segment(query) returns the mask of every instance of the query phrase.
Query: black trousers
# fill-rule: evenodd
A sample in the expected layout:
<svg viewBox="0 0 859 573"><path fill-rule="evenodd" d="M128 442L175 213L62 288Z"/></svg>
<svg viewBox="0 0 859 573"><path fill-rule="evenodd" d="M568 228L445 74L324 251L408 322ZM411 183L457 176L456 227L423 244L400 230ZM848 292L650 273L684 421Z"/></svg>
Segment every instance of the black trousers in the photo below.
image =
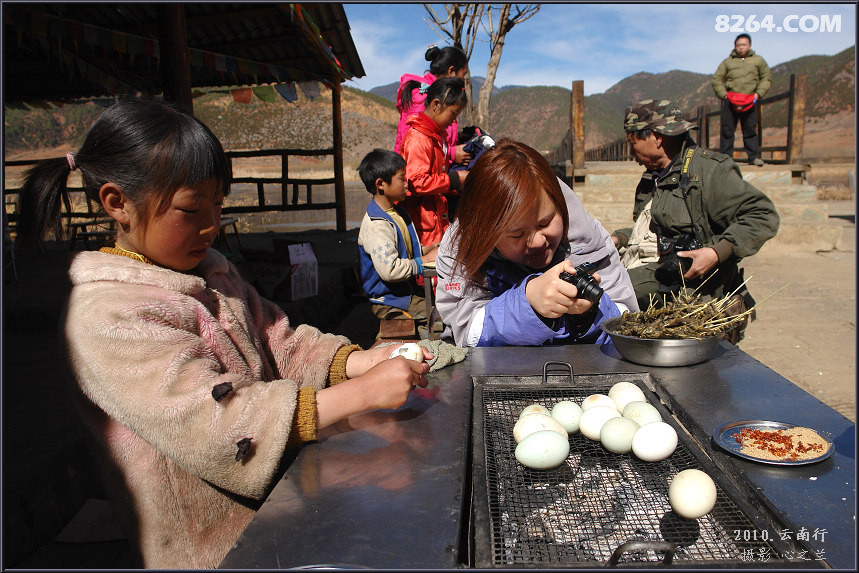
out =
<svg viewBox="0 0 859 573"><path fill-rule="evenodd" d="M727 99L722 100L721 117L720 146L720 152L732 157L734 146L734 136L738 121L741 125L744 146L748 156L748 162L751 163L756 159L760 158L760 154L757 133L757 105L744 112L737 112Z"/></svg>

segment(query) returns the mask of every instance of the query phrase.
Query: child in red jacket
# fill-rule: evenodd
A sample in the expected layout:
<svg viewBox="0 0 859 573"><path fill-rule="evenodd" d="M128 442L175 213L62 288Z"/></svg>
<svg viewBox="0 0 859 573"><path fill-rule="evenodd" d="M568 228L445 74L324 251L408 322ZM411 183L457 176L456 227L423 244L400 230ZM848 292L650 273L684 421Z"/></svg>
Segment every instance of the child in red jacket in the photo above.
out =
<svg viewBox="0 0 859 573"><path fill-rule="evenodd" d="M468 172L464 171L448 172L447 149L445 131L463 110L467 103L464 81L456 77L438 78L428 89L425 110L410 116L407 120L408 130L403 140L402 153L406 161L406 176L409 193L403 204L415 225L421 244L432 246L440 241L449 222L446 194L456 195Z"/></svg>

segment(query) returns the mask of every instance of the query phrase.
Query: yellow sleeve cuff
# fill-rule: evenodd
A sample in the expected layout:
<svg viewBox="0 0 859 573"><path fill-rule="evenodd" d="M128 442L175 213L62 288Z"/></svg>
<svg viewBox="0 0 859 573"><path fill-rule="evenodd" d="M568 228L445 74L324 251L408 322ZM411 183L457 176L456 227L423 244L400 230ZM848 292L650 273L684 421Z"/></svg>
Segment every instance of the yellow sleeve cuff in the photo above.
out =
<svg viewBox="0 0 859 573"><path fill-rule="evenodd" d="M300 389L297 398L297 405L290 433L287 442L287 446L313 441L317 439L317 415L316 392L313 387L309 386Z"/></svg>
<svg viewBox="0 0 859 573"><path fill-rule="evenodd" d="M362 350L361 346L356 344L342 346L335 354L331 365L329 369L329 385L332 386L343 382L347 379L346 374L346 363L349 355L353 352L358 350Z"/></svg>

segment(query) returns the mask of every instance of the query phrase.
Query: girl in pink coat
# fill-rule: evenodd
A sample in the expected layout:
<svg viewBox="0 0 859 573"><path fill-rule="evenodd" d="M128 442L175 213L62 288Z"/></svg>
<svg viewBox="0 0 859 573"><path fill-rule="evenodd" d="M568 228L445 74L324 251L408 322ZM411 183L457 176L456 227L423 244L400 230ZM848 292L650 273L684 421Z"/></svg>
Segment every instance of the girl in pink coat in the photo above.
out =
<svg viewBox="0 0 859 573"><path fill-rule="evenodd" d="M204 124L174 105L153 101L124 101L107 109L91 128L80 150L61 159L46 160L32 168L23 187L18 239L36 244L57 220L70 171L80 170L88 196L117 222L116 246L77 255L69 268L72 289L66 309L63 335L76 403L93 438L106 487L144 567L163 569L216 568L246 527L276 481L288 446L316 439L317 430L361 411L401 407L415 385L426 386L427 363L390 356L390 347L363 351L344 337L325 333L307 325L293 326L278 306L260 297L225 257L211 247L219 231L222 203L230 188L231 164L217 139Z"/></svg>
<svg viewBox="0 0 859 573"><path fill-rule="evenodd" d="M423 76L403 74L396 96L396 107L401 112L397 130L394 151L402 154L402 141L409 128L407 121L409 116L424 111L427 89L438 78L455 76L463 80L468 71L468 60L464 52L459 48L452 46L439 48L434 43L426 50L425 59L430 62L430 70ZM458 135L458 123L455 121L446 128L445 140L448 148L447 157L448 165L454 162L467 165L471 158L469 154L463 150L464 145L457 145Z"/></svg>

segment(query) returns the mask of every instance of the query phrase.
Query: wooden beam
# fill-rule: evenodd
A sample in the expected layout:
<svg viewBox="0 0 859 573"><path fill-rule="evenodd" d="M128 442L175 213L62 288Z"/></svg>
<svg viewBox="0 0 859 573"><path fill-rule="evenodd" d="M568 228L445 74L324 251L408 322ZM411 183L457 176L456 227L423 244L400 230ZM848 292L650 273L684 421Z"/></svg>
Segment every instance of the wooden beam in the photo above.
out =
<svg viewBox="0 0 859 573"><path fill-rule="evenodd" d="M163 91L165 100L174 102L193 115L193 107L191 92L190 65L188 57L187 42L187 34L184 9L182 4L158 4L159 42L163 84Z"/></svg>
<svg viewBox="0 0 859 573"><path fill-rule="evenodd" d="M575 80L572 85L572 93L571 110L572 122L571 126L572 142L572 156L573 170L580 170L584 168L585 162L585 148L584 105L583 84L583 80Z"/></svg>
<svg viewBox="0 0 859 573"><path fill-rule="evenodd" d="M792 74L790 81L790 87L788 137L788 148L786 160L788 164L796 162L801 158L803 149L805 116L807 93L807 74Z"/></svg>
<svg viewBox="0 0 859 573"><path fill-rule="evenodd" d="M333 147L334 153L335 201L337 205L336 214L336 224L337 230L342 232L346 230L346 219L345 186L343 164L343 132L341 108L342 88L341 84L335 80L332 84Z"/></svg>

